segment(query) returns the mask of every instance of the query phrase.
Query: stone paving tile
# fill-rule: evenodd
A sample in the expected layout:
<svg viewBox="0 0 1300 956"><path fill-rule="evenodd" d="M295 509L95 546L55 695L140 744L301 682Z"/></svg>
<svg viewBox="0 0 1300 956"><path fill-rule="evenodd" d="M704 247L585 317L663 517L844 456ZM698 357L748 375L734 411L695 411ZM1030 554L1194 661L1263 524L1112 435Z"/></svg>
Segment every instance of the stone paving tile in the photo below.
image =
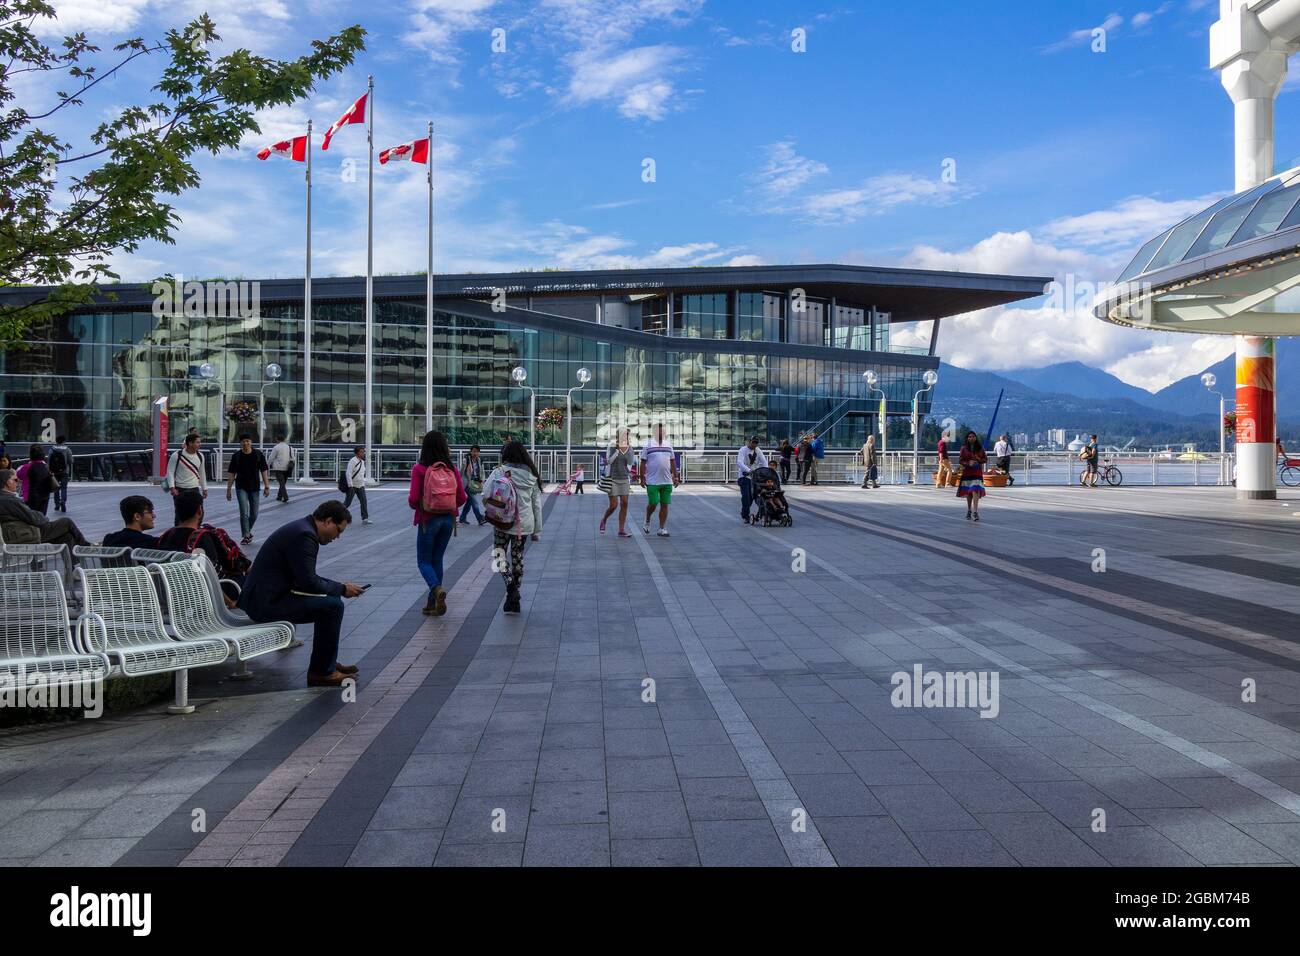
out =
<svg viewBox="0 0 1300 956"><path fill-rule="evenodd" d="M769 820L759 820L700 820L693 824L695 840L701 865L725 867L742 866L789 866L789 859Z"/></svg>
<svg viewBox="0 0 1300 956"><path fill-rule="evenodd" d="M881 816L858 816L854 817L824 817L817 820L818 829L839 866L926 866L926 860L896 822L892 818Z"/></svg>
<svg viewBox="0 0 1300 956"><path fill-rule="evenodd" d="M611 839L611 865L622 867L690 867L699 865L699 857L694 839L690 838L668 839Z"/></svg>
<svg viewBox="0 0 1300 956"><path fill-rule="evenodd" d="M679 838L692 836L691 826L682 794L676 791L612 792L608 798L611 839Z"/></svg>
<svg viewBox="0 0 1300 956"><path fill-rule="evenodd" d="M347 860L347 866L431 866L442 840L442 830L434 828L393 830L372 829L365 832Z"/></svg>
<svg viewBox="0 0 1300 956"><path fill-rule="evenodd" d="M562 825L542 824L536 817L530 827L524 849L523 866L554 866L567 867L590 866L609 866L611 861L609 826L604 823L580 825Z"/></svg>

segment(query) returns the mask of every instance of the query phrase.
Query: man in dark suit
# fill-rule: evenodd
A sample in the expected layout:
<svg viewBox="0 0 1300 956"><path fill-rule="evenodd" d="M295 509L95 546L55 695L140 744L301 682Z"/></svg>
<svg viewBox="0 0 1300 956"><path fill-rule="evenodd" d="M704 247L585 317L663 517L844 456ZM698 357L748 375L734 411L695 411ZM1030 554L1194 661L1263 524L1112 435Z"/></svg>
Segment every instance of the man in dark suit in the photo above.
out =
<svg viewBox="0 0 1300 956"><path fill-rule="evenodd" d="M307 686L337 687L358 672L357 666L340 664L337 655L344 609L343 598L356 598L364 590L354 583L334 581L317 575L316 566L320 547L337 539L351 523L351 514L339 501L325 501L311 515L285 525L275 531L262 546L245 581L238 604L255 622L289 621L294 624L314 624L312 652L308 669Z"/></svg>

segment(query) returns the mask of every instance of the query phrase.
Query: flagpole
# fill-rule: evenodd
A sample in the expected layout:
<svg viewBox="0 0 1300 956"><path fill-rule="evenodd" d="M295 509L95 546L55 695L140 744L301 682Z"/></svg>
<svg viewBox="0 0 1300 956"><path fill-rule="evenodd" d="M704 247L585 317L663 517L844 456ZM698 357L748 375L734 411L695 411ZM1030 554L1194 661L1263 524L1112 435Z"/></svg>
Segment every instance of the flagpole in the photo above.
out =
<svg viewBox="0 0 1300 956"><path fill-rule="evenodd" d="M364 417L366 458L372 477L369 483L376 483L373 470L376 466L373 453L373 381L374 377L373 332L374 315L373 288L373 196L374 152L373 121L374 112L373 79L373 74L368 79L367 108L367 128L369 161L367 227L367 268L365 288L365 404Z"/></svg>
<svg viewBox="0 0 1300 956"><path fill-rule="evenodd" d="M312 349L311 233L311 197L312 187L311 168L312 146L312 122L309 118L307 126L306 161L306 263L304 285L304 374L303 461L296 484L308 486L315 484L310 471L312 412L312 379L311 375Z"/></svg>
<svg viewBox="0 0 1300 956"><path fill-rule="evenodd" d="M433 426L433 262L433 126L431 120L428 124L427 154L428 210L428 247L426 293L426 338L425 377L426 431L431 431Z"/></svg>

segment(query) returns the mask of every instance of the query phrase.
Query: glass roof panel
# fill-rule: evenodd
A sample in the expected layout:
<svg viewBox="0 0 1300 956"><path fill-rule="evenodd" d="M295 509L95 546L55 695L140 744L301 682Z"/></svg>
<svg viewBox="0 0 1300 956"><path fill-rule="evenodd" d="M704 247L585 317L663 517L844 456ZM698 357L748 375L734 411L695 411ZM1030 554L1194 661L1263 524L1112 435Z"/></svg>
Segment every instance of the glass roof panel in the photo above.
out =
<svg viewBox="0 0 1300 956"><path fill-rule="evenodd" d="M1262 198L1228 243L1229 246L1267 235L1276 231L1300 198L1300 183L1273 192Z"/></svg>
<svg viewBox="0 0 1300 956"><path fill-rule="evenodd" d="M1220 210L1214 217L1184 257L1184 261L1224 248L1253 209L1261 196L1279 188L1280 184L1275 180L1270 180L1246 193L1236 202Z"/></svg>
<svg viewBox="0 0 1300 956"><path fill-rule="evenodd" d="M1123 282L1145 271L1145 267L1165 238L1173 230L1167 230L1143 245L1135 257L1125 269L1117 281Z"/></svg>

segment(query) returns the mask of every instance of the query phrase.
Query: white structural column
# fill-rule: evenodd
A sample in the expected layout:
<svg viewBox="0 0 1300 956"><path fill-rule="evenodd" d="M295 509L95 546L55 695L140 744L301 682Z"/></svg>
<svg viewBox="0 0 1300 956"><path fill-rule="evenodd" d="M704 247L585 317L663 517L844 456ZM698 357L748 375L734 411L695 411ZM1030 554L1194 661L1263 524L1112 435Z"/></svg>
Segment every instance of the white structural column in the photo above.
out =
<svg viewBox="0 0 1300 956"><path fill-rule="evenodd" d="M374 419L373 412L374 356L373 346L374 328L373 271L373 205L374 149L373 121L374 117L374 89L373 76L368 77L366 114L367 118L368 162L367 211L367 268L365 286L365 380L364 395L365 407L363 416L367 467L372 477L370 482L375 484L376 467L373 448Z"/></svg>
<svg viewBox="0 0 1300 956"><path fill-rule="evenodd" d="M315 485L310 472L312 415L312 380L311 376L313 331L312 324L311 259L311 191L312 119L307 122L306 177L306 262L304 284L303 340L304 344L303 363L303 459L300 465L297 485ZM286 439L292 443L292 432Z"/></svg>
<svg viewBox="0 0 1300 956"><path fill-rule="evenodd" d="M1234 103L1235 190L1247 190L1272 176L1275 157L1274 103L1286 75L1288 57L1296 50L1295 40L1300 31L1300 0L1221 0L1221 17L1211 28L1211 66L1220 72L1221 82ZM1275 367L1273 342L1256 336L1237 336L1237 486L1239 499L1270 499L1276 497L1275 440Z"/></svg>

